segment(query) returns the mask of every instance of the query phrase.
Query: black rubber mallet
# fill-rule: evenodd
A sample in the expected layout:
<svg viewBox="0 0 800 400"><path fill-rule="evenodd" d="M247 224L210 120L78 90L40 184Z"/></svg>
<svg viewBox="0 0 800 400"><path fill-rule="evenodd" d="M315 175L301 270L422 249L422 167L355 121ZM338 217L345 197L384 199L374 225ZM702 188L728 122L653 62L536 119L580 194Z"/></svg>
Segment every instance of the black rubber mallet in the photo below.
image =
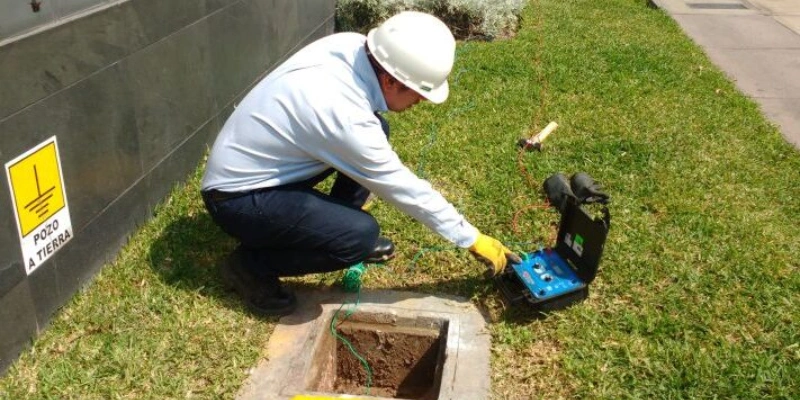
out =
<svg viewBox="0 0 800 400"><path fill-rule="evenodd" d="M518 141L518 146L527 151L532 151L534 150L541 151L542 143L559 125L553 121L548 124L544 129L534 136L528 139L523 138Z"/></svg>

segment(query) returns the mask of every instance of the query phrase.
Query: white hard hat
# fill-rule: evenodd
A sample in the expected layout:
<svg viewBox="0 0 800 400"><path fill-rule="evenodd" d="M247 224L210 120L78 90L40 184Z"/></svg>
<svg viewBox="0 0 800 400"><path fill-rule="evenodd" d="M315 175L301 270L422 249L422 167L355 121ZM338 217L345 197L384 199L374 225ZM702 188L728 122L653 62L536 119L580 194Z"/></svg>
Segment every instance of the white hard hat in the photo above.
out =
<svg viewBox="0 0 800 400"><path fill-rule="evenodd" d="M392 76L430 101L437 104L444 102L448 98L449 90L447 78L453 66L455 51L455 40L449 28L440 20L433 15L412 11L405 11L391 17L368 33L367 46L378 63Z"/></svg>

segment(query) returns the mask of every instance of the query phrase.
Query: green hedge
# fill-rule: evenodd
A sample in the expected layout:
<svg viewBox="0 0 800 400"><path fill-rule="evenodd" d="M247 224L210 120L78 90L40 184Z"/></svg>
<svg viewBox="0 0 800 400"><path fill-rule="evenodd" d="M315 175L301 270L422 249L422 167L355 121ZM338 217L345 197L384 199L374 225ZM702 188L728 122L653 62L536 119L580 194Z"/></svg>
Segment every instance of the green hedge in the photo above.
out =
<svg viewBox="0 0 800 400"><path fill-rule="evenodd" d="M526 1L522 0L339 0L337 4L336 23L336 31L357 31L365 34L384 20L400 11L409 10L423 11L435 15L444 21L451 29L455 37L460 40L480 39L489 40L513 36L518 29L520 13Z"/></svg>

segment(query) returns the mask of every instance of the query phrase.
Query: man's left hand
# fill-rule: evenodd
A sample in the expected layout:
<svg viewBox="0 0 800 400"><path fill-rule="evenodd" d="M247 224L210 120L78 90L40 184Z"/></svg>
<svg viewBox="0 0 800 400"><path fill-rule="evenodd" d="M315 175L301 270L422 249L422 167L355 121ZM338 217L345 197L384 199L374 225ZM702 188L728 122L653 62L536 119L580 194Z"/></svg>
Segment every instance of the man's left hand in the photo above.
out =
<svg viewBox="0 0 800 400"><path fill-rule="evenodd" d="M510 250L499 241L489 236L479 233L478 239L469 249L473 256L487 266L487 277L493 277L503 272L508 262L516 264L522 262L521 258Z"/></svg>

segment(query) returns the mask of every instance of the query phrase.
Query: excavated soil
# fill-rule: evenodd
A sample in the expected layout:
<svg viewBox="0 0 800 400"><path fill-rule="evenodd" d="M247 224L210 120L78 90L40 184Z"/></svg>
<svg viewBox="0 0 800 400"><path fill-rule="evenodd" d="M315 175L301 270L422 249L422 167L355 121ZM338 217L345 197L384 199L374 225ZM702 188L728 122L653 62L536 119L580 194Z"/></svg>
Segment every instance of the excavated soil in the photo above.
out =
<svg viewBox="0 0 800 400"><path fill-rule="evenodd" d="M369 330L348 326L342 326L338 328L339 335L345 338L359 355L366 360L372 372L371 386L367 387L367 372L362 362L357 359L343 341L338 340L336 344L336 376L334 384L334 392L344 394L365 395L420 400L431 400L436 399L439 387L437 366L439 362L441 343L438 333L434 331L402 332L377 329Z"/></svg>

